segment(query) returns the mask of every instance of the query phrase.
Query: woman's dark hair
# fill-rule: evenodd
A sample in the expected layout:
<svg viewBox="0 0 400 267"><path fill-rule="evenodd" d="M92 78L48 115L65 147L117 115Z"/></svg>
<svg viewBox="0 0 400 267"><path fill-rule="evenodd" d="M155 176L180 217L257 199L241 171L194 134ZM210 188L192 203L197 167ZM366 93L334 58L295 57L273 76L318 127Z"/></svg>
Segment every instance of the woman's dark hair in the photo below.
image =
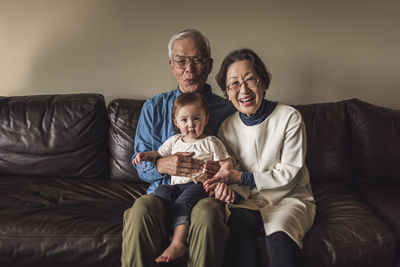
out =
<svg viewBox="0 0 400 267"><path fill-rule="evenodd" d="M179 96L174 100L172 110L172 121L174 121L176 117L176 115L182 107L188 104L199 102L200 102L201 106L201 107L205 112L207 117L209 115L208 106L208 105L206 101L203 96L196 92L192 92L190 93L184 93ZM174 123L173 122L175 134L176 133L180 133L179 128L176 127Z"/></svg>
<svg viewBox="0 0 400 267"><path fill-rule="evenodd" d="M264 86L268 89L270 84L271 76L262 60L258 56L256 53L249 49L242 49L233 51L227 55L224 59L222 63L219 71L216 76L216 80L221 89L224 93L227 98L226 85L226 79L227 71L230 65L236 62L244 60L248 61L255 71L258 77Z"/></svg>

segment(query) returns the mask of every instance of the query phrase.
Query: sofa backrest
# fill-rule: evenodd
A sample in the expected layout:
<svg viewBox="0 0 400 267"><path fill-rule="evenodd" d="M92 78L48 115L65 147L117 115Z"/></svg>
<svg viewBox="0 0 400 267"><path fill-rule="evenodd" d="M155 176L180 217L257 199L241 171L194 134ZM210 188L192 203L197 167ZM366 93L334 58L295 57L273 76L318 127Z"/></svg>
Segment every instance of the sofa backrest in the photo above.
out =
<svg viewBox="0 0 400 267"><path fill-rule="evenodd" d="M138 178L136 170L131 163L131 158L134 152L134 140L138 121L144 100L126 99L115 99L110 102L108 108L108 114L110 125L109 139L110 161L110 179L127 180L143 183L143 181Z"/></svg>
<svg viewBox="0 0 400 267"><path fill-rule="evenodd" d="M386 182L390 181L400 183L400 110L395 110L378 106L355 99L351 99L346 102L348 112L351 124L354 171L354 176L355 182Z"/></svg>
<svg viewBox="0 0 400 267"><path fill-rule="evenodd" d="M400 171L400 149L393 149L400 147L400 111L392 110L375 106L356 99L330 103L321 103L293 106L300 111L306 126L307 136L307 153L306 162L312 182L322 182L330 180L342 180L350 183L368 179L385 179L394 180ZM110 174L111 179L121 179L142 182L137 176L136 170L130 162L133 154L134 140L137 124L144 100L126 99L115 99L108 105L109 128Z"/></svg>
<svg viewBox="0 0 400 267"><path fill-rule="evenodd" d="M306 126L307 140L307 147L306 164L310 173L310 178L312 182L332 180L343 180L348 182L352 182L352 173L351 136L349 120L346 111L346 106L344 101L340 102L302 105L293 106L301 113Z"/></svg>
<svg viewBox="0 0 400 267"><path fill-rule="evenodd" d="M104 98L98 94L73 94L71 95L49 95L14 97L0 97L0 176L32 176L65 178L69 177L92 178L108 178L108 157L107 138L108 126Z"/></svg>

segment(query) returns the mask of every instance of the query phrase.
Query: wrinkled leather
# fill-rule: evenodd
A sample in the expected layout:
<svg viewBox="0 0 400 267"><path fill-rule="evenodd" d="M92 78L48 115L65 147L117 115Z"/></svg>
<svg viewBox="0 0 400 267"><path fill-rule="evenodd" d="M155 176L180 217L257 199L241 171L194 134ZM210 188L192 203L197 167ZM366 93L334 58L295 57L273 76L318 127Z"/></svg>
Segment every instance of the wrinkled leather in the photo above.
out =
<svg viewBox="0 0 400 267"><path fill-rule="evenodd" d="M400 240L400 212L399 204L400 202L399 185L389 183L364 183L355 185L355 190L361 199L375 212L388 223L391 228L395 234L397 240Z"/></svg>
<svg viewBox="0 0 400 267"><path fill-rule="evenodd" d="M354 176L356 181L371 182L371 181L380 182L384 180L388 182L400 182L400 110L394 110L370 104L357 99L354 99L347 102L347 107L352 129L352 149L354 164Z"/></svg>
<svg viewBox="0 0 400 267"><path fill-rule="evenodd" d="M120 266L123 213L136 199L145 193L147 184L140 180L130 162L133 151L134 137L143 100L127 99L118 99L111 101L106 111L103 96L95 94L14 97L8 98L0 97L0 266ZM399 243L400 221L398 210L400 200L397 196L399 176L398 156L399 112L375 106L355 99L340 102L294 106L302 113L306 127L308 147L306 162L310 172L312 186L316 201L317 212L314 224L305 237L301 260L303 266L339 266L343 267L366 266L374 267L393 266L399 259ZM185 266L181 262L175 266Z"/></svg>
<svg viewBox="0 0 400 267"><path fill-rule="evenodd" d="M379 218L367 205L360 201L353 191L347 185L342 182L334 181L335 182L314 183L313 187L313 191L316 202L317 212L314 224L312 228L306 235L303 242L304 246L302 253L304 261L304 266L312 267L327 266L394 266L395 259L396 239L390 227Z"/></svg>
<svg viewBox="0 0 400 267"><path fill-rule="evenodd" d="M350 126L346 110L345 102L343 102L302 105L293 106L301 113L306 126L307 142L307 150L306 163L309 170L312 182L342 179L342 181L351 182L353 173L351 151L351 137Z"/></svg>
<svg viewBox="0 0 400 267"><path fill-rule="evenodd" d="M115 181L108 179L79 179L24 177L7 176L0 178L0 266L15 266L35 263L31 266L120 266L121 236L124 210L130 207L136 198L145 193L145 186L139 186L134 183Z"/></svg>
<svg viewBox="0 0 400 267"><path fill-rule="evenodd" d="M108 158L107 143L108 137L105 105L103 96L95 94L78 94L76 95L35 96L0 98L0 143L0 175L25 175L29 176L99 178L108 178Z"/></svg>
<svg viewBox="0 0 400 267"><path fill-rule="evenodd" d="M118 99L111 101L108 107L108 115L110 123L110 140L109 144L110 152L110 179L124 179L142 182L137 176L137 172L131 163L131 158L134 152L134 140L138 121L140 113L144 100L122 99Z"/></svg>

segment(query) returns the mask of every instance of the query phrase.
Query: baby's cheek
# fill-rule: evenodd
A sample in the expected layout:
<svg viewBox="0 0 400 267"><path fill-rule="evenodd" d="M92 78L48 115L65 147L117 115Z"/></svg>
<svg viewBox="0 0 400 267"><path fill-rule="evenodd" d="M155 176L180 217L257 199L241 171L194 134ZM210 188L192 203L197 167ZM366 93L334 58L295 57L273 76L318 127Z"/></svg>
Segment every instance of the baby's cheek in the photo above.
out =
<svg viewBox="0 0 400 267"><path fill-rule="evenodd" d="M186 128L182 128L180 129L181 133L181 134L186 135L188 131L187 130Z"/></svg>

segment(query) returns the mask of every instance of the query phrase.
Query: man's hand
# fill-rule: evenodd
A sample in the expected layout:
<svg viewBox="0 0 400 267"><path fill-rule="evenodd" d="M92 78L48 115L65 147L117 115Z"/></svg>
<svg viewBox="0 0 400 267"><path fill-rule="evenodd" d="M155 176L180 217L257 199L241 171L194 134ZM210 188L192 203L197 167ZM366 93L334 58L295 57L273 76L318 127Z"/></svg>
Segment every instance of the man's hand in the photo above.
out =
<svg viewBox="0 0 400 267"><path fill-rule="evenodd" d="M220 165L218 161L208 160L206 162L205 160L203 172L207 174L207 178L211 178L215 176L220 169Z"/></svg>
<svg viewBox="0 0 400 267"><path fill-rule="evenodd" d="M191 158L195 154L192 152L178 152L178 153L162 158L157 159L156 164L157 171L161 174L167 174L175 176L182 176L191 178L194 174L203 172L204 166L204 161Z"/></svg>

